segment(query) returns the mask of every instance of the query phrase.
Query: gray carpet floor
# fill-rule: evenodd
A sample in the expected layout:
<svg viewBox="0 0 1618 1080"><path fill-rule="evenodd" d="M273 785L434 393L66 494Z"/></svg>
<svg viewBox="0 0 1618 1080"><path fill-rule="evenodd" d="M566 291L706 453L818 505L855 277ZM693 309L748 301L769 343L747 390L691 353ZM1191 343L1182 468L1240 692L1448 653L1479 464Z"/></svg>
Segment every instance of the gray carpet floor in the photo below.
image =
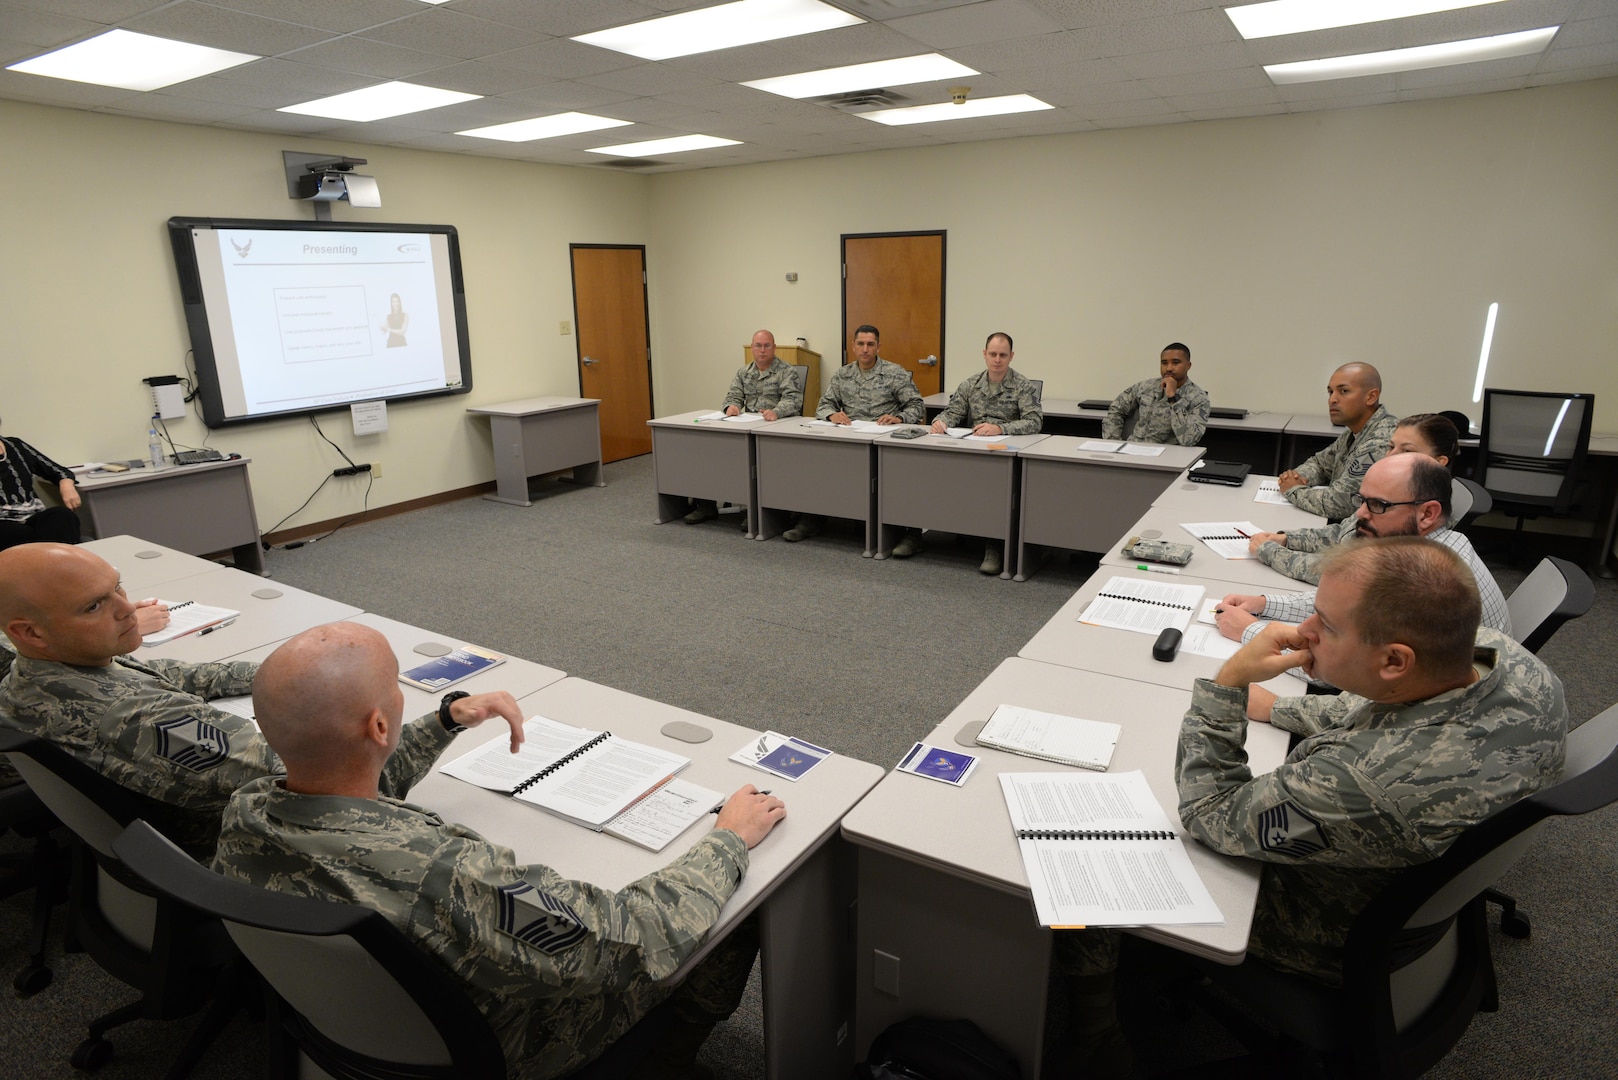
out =
<svg viewBox="0 0 1618 1080"><path fill-rule="evenodd" d="M557 667L574 675L741 724L791 732L849 755L889 767L1005 658L1015 653L1095 569L1093 559L1056 557L1027 583L1002 581L976 573L981 546L934 535L925 554L908 561L863 560L852 524L796 545L745 541L736 514L696 526L656 525L650 457L608 465L604 490L538 481L535 507L522 509L473 498L343 530L324 541L267 557L275 579L433 630ZM1430 1075L1467 1078L1618 1075L1618 954L1608 933L1618 892L1618 811L1553 823L1503 884L1534 919L1529 942L1493 935L1503 1008L1478 1017L1455 1051ZM52 948L53 985L33 998L0 997L0 1043L13 1076L77 1076L65 1062L88 1019L130 1000L129 992L83 956L63 956L59 932ZM1562 677L1575 723L1618 701L1618 676L1609 649L1618 638L1618 583L1600 580L1595 610L1554 638L1541 654ZM1158 1010L1152 986L1126 985L1123 1017L1146 1072L1191 1069L1237 1050L1227 1036L1205 1019L1176 1020ZM762 1076L761 1011L756 978L742 1009L708 1041L703 1060L729 1080ZM101 1076L160 1077L191 1022L136 1022L113 1034L118 1053ZM261 1075L262 1036L245 1016L234 1022L193 1075L234 1079ZM22 966L31 897L25 893L0 903L0 971L7 979ZM1496 574L1508 594L1523 574L1501 564ZM0 838L0 853L23 850L10 835Z"/></svg>

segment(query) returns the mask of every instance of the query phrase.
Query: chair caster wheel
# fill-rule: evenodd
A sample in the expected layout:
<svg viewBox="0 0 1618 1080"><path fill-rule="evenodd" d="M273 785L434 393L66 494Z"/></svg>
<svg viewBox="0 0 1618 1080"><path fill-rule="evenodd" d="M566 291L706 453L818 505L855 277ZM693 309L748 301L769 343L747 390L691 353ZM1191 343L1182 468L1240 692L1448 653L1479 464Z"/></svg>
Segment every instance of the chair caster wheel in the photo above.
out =
<svg viewBox="0 0 1618 1080"><path fill-rule="evenodd" d="M1528 918L1520 913L1513 913L1509 914L1502 913L1500 928L1505 935L1518 939L1527 939L1531 932L1531 926Z"/></svg>
<svg viewBox="0 0 1618 1080"><path fill-rule="evenodd" d="M78 1045L70 1059L70 1064L76 1069L87 1072L94 1072L104 1066L112 1056L114 1049L110 1042L101 1038L90 1038Z"/></svg>
<svg viewBox="0 0 1618 1080"><path fill-rule="evenodd" d="M27 967L13 979L13 987L19 996L27 997L39 992L49 986L53 977L51 969L42 965Z"/></svg>

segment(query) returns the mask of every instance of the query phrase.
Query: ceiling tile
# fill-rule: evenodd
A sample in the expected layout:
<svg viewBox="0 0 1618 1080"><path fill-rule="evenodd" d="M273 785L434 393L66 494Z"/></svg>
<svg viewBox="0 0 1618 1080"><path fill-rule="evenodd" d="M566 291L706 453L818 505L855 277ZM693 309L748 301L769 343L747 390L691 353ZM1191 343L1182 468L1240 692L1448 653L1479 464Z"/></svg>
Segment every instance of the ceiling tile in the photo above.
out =
<svg viewBox="0 0 1618 1080"><path fill-rule="evenodd" d="M538 74L475 60L470 60L422 73L412 81L439 88L488 96L506 94L555 81Z"/></svg>
<svg viewBox="0 0 1618 1080"><path fill-rule="evenodd" d="M1025 69L1077 63L1100 58L1108 53L1109 44L1101 33L1093 31L1064 31L1008 42L991 43L950 50L951 58L979 70L989 72L1013 72Z"/></svg>
<svg viewBox="0 0 1618 1080"><path fill-rule="evenodd" d="M887 21L888 27L935 49L942 49L1039 35L1060 31L1064 27L1026 0L988 0L961 8L902 17Z"/></svg>
<svg viewBox="0 0 1618 1080"><path fill-rule="evenodd" d="M1249 105L1227 108L1201 109L1187 109L1183 110L1187 117L1195 121L1215 120L1267 115L1276 115L1288 112L1288 106L1282 102L1271 105Z"/></svg>
<svg viewBox="0 0 1618 1080"><path fill-rule="evenodd" d="M322 31L188 0L123 22L123 27L136 32L228 50L263 56L281 54L322 41L326 35Z"/></svg>
<svg viewBox="0 0 1618 1080"><path fill-rule="evenodd" d="M1564 24L1552 44L1552 49L1618 42L1618 14L1605 17L1582 19Z"/></svg>
<svg viewBox="0 0 1618 1080"><path fill-rule="evenodd" d="M364 38L350 36L337 38L288 54L287 58L307 65L389 79L402 79L414 74L454 64L459 58L447 55L422 52Z"/></svg>
<svg viewBox="0 0 1618 1080"><path fill-rule="evenodd" d="M288 60L270 58L214 74L211 78L288 92L292 104L364 87L380 81L377 77L336 71Z"/></svg>
<svg viewBox="0 0 1618 1080"><path fill-rule="evenodd" d="M1400 90L1431 86L1457 85L1513 77L1524 79L1533 72L1540 58L1536 55L1510 58L1397 73L1394 77Z"/></svg>
<svg viewBox="0 0 1618 1080"><path fill-rule="evenodd" d="M1391 94L1397 89L1396 76L1389 74L1316 82L1279 85L1276 89L1282 100L1292 103L1301 102L1328 102L1334 99L1350 99Z"/></svg>
<svg viewBox="0 0 1618 1080"><path fill-rule="evenodd" d="M561 80L502 95L513 100L523 101L560 111L576 110L595 111L613 104L633 99L634 95L586 85L577 82Z"/></svg>
<svg viewBox="0 0 1618 1080"><path fill-rule="evenodd" d="M1073 107L1073 111L1088 119L1096 121L1126 117L1138 117L1157 116L1176 113L1180 110L1160 98L1125 101L1088 103Z"/></svg>
<svg viewBox="0 0 1618 1080"><path fill-rule="evenodd" d="M0 37L39 47L54 47L91 36L107 28L103 23L44 12L17 5L0 5ZM34 52L41 52L43 48L36 48Z"/></svg>
<svg viewBox="0 0 1618 1080"><path fill-rule="evenodd" d="M491 63L512 67L557 79L574 79L639 65L644 62L631 56L560 38L488 55L484 59Z"/></svg>
<svg viewBox="0 0 1618 1080"><path fill-rule="evenodd" d="M351 32L414 14L422 10L420 0L208 0L212 5L310 27L341 33Z"/></svg>
<svg viewBox="0 0 1618 1080"><path fill-rule="evenodd" d="M1251 61L1243 44L1225 43L1183 48L1118 57L1116 63L1137 78L1162 78L1194 73L1241 68L1251 65Z"/></svg>
<svg viewBox="0 0 1618 1080"><path fill-rule="evenodd" d="M569 37L652 18L665 13L652 6L624 0L571 0L538 4L533 0L456 0L454 11L518 27L541 29L552 36Z"/></svg>
<svg viewBox="0 0 1618 1080"><path fill-rule="evenodd" d="M1531 87L1594 79L1618 77L1618 60L1612 63L1591 67L1582 67L1567 71L1543 71L1537 72L1527 80L1527 85Z"/></svg>
<svg viewBox="0 0 1618 1080"><path fill-rule="evenodd" d="M162 89L160 93L169 96L217 102L221 104L263 109L275 109L307 100L308 88L300 86L294 89L226 79L215 76L211 76L179 83Z"/></svg>
<svg viewBox="0 0 1618 1080"><path fill-rule="evenodd" d="M646 62L630 68L579 78L579 82L638 96L652 96L682 90L692 90L719 85L716 80L661 64Z"/></svg>
<svg viewBox="0 0 1618 1080"><path fill-rule="evenodd" d="M1536 70L1542 72L1571 70L1581 67L1594 67L1607 65L1618 58L1618 47L1611 44L1602 44L1552 50L1544 56Z"/></svg>
<svg viewBox="0 0 1618 1080"><path fill-rule="evenodd" d="M1520 77L1487 79L1462 83L1439 83L1408 87L1402 86L1397 95L1400 102L1452 96L1458 93L1463 93L1468 95L1520 90L1524 88L1526 81L1525 75Z"/></svg>
<svg viewBox="0 0 1618 1080"><path fill-rule="evenodd" d="M1277 104L1282 101L1273 87L1267 86L1187 94L1165 95L1164 99L1178 110L1186 112Z"/></svg>
<svg viewBox="0 0 1618 1080"><path fill-rule="evenodd" d="M771 42L771 48L780 51L785 57L781 74L785 74L915 55L931 51L920 43L880 23L867 23Z"/></svg>
<svg viewBox="0 0 1618 1080"><path fill-rule="evenodd" d="M1173 15L1221 7L1212 0L1030 0L1033 4L1063 25L1070 28L1110 25L1134 21L1144 18Z"/></svg>
<svg viewBox="0 0 1618 1080"><path fill-rule="evenodd" d="M1192 72L1142 80L1154 91L1163 95L1200 93L1271 86L1271 81L1261 68L1253 66L1198 72Z"/></svg>
<svg viewBox="0 0 1618 1080"><path fill-rule="evenodd" d="M333 121L327 118L271 111L259 111L232 122L231 126L251 130L304 135L315 137L333 125ZM299 147L302 151L314 153L337 153L337 148L319 147Z"/></svg>
<svg viewBox="0 0 1618 1080"><path fill-rule="evenodd" d="M1356 108L1393 103L1398 99L1395 92L1380 92L1349 95L1339 98L1323 97L1288 101L1288 111L1295 113L1333 109Z"/></svg>
<svg viewBox="0 0 1618 1080"><path fill-rule="evenodd" d="M98 111L121 115L186 123L210 123L227 121L254 112L253 108L214 101L185 98L155 92L144 94Z"/></svg>
<svg viewBox="0 0 1618 1080"><path fill-rule="evenodd" d="M430 8L413 15L362 31L361 37L426 52L448 54L464 59L476 58L547 40L551 37L537 31L476 18L445 8Z"/></svg>

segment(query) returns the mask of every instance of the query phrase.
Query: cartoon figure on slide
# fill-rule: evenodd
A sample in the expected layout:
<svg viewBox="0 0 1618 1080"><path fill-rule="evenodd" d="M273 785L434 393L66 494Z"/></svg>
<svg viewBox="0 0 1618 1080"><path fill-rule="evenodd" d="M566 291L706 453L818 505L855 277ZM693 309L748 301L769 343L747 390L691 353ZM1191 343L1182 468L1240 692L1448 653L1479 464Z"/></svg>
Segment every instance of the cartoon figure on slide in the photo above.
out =
<svg viewBox="0 0 1618 1080"><path fill-rule="evenodd" d="M385 344L387 348L402 347L408 344L405 335L408 330L410 318L402 309L402 301L399 294L393 293L390 297L390 311L379 328L381 332L387 335Z"/></svg>

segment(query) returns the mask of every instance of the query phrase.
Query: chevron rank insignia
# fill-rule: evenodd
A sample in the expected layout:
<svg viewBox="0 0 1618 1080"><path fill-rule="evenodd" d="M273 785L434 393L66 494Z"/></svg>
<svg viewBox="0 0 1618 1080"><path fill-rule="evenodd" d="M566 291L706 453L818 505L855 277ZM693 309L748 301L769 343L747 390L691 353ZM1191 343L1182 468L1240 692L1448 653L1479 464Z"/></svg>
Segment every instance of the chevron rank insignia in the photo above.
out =
<svg viewBox="0 0 1618 1080"><path fill-rule="evenodd" d="M1321 823L1300 809L1289 800L1264 811L1259 818L1259 836L1261 847L1266 851L1296 858L1305 858L1328 848L1330 844Z"/></svg>
<svg viewBox="0 0 1618 1080"><path fill-rule="evenodd" d="M202 772L217 766L226 760L230 751L229 735L222 729L197 717L184 717L157 723L159 756L193 771Z"/></svg>
<svg viewBox="0 0 1618 1080"><path fill-rule="evenodd" d="M498 889L498 929L550 955L556 954L574 945L586 935L586 929L581 919L568 904L525 881L520 881Z"/></svg>

